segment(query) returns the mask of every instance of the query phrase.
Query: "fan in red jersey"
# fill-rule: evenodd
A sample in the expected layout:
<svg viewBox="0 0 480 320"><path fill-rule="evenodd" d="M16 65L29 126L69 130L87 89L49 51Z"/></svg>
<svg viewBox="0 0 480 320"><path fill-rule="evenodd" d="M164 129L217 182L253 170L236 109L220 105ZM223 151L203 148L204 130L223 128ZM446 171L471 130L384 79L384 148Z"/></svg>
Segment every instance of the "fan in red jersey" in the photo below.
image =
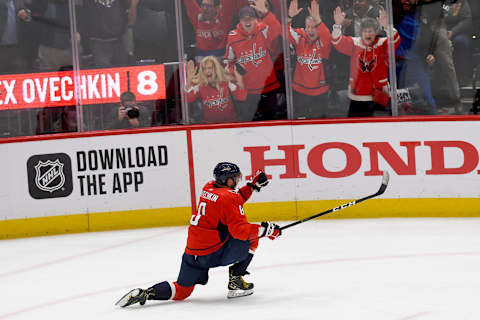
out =
<svg viewBox="0 0 480 320"><path fill-rule="evenodd" d="M231 31L228 36L226 53L225 54L225 62L228 68L232 70L234 64L238 64L245 70L244 81L248 94L246 101L240 104L238 109L242 113L238 115L242 121L261 120L269 120L274 119L284 111L285 107L278 97L280 94L279 88L280 84L275 73L271 52L273 48L274 42L281 34L281 26L279 22L271 12L265 0L254 0L254 4L242 8L239 13L240 21L235 30Z"/></svg>
<svg viewBox="0 0 480 320"><path fill-rule="evenodd" d="M196 36L196 54L197 61L206 56L212 55L221 58L224 54L227 41L227 35L231 28L235 6L231 0L201 0L200 6L196 0L184 0L186 12L195 30Z"/></svg>
<svg viewBox="0 0 480 320"><path fill-rule="evenodd" d="M350 56L350 73L349 90L348 95L351 101L348 116L351 117L359 117L372 116L376 108L380 105L386 108L389 98L388 69L388 41L386 37L377 37L378 23L385 29L387 28L387 19L385 10L380 11L378 22L372 18L364 18L360 25L361 37L353 37L342 35L342 23L345 17L340 7L337 7L334 13L335 24L332 33L332 43L339 52ZM397 49L401 41L398 32L394 30L393 43Z"/></svg>
<svg viewBox="0 0 480 320"><path fill-rule="evenodd" d="M243 79L236 69L234 69L235 82L229 74L228 74L215 57L211 56L207 56L201 60L198 72L193 61L189 61L187 68L187 83L185 87L187 94L187 102L191 103L197 100L201 101L203 117L203 122L209 123L230 122L238 121L232 96L239 101L246 99L247 92L244 88Z"/></svg>
<svg viewBox="0 0 480 320"><path fill-rule="evenodd" d="M330 32L320 18L319 7L317 0L312 0L310 8L308 8L310 14L305 20L305 28L295 29L290 25L289 30L289 41L295 48L297 60L292 86L293 88L294 118L315 118L326 117L327 113L328 99L328 92L329 88L325 78L324 62L329 58L331 46ZM298 0L292 0L289 7L288 14L289 24L293 18L303 10L298 8Z"/></svg>
<svg viewBox="0 0 480 320"><path fill-rule="evenodd" d="M236 188L242 176L240 169L237 165L227 162L219 162L214 169L215 180L207 183L201 191L197 211L191 216L186 248L182 258L181 268L176 282L163 281L147 289L133 289L119 300L116 304L122 308L136 303L145 304L146 300L183 300L190 296L196 284L206 285L209 278L208 273L210 268L222 266L229 266L228 298L242 297L253 294L253 283L244 282L243 276L248 274L247 268L252 260L254 252L261 237L268 237L272 240L281 235L281 230L279 226L270 222L263 222L259 225L248 222L242 205L250 198L253 191L259 191L269 183L268 178L262 171L258 170L249 183L238 190Z"/></svg>

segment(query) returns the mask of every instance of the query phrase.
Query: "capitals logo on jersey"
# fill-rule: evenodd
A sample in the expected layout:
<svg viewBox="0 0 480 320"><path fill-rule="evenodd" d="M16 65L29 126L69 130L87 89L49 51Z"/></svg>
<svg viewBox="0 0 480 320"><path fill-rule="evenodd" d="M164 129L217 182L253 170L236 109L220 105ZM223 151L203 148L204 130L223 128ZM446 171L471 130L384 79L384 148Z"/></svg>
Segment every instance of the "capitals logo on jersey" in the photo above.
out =
<svg viewBox="0 0 480 320"><path fill-rule="evenodd" d="M363 73L370 72L376 68L377 62L377 58L375 55L371 61L364 61L360 56L359 59L359 63L360 69Z"/></svg>
<svg viewBox="0 0 480 320"><path fill-rule="evenodd" d="M262 58L266 56L266 50L261 47L259 48L257 53L256 47L256 43L254 43L252 49L249 53L240 55L242 56L236 61L243 64L248 64L250 61L257 68L259 64L263 62Z"/></svg>
<svg viewBox="0 0 480 320"><path fill-rule="evenodd" d="M319 53L317 58L314 56L318 55L316 54L317 50L313 49L311 56L298 56L297 59L298 62L303 65L307 65L308 69L312 71L319 68L319 66L322 62L322 59Z"/></svg>
<svg viewBox="0 0 480 320"><path fill-rule="evenodd" d="M207 100L203 101L203 104L207 106L207 107L211 109L216 107L218 110L223 111L226 107L229 100L228 94L225 98L224 95L224 89L222 88L221 87L220 92L218 98L214 99L208 98Z"/></svg>

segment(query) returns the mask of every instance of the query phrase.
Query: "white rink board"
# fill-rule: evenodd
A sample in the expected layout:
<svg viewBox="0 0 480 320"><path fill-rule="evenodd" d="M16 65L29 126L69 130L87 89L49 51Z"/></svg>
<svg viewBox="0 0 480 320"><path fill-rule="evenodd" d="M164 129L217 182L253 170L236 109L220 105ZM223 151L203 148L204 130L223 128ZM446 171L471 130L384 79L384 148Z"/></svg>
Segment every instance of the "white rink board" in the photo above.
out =
<svg viewBox="0 0 480 320"><path fill-rule="evenodd" d="M206 182L213 179L213 170L216 164L223 161L232 162L236 164L241 168L243 175L242 186L246 183L246 177L251 173L251 165L250 154L242 149L246 146L269 145L277 145L278 143L292 145L291 126L269 126L267 127L254 127L234 128L211 130L198 130L192 131L192 141L194 158L195 178L195 189L197 196ZM268 173L274 176L268 187L268 192L263 192L255 193L249 202L261 202L292 201L296 200L295 195L295 181L278 180L278 175L283 172L283 168L279 167L268 168ZM270 150L271 157L283 158L283 152L276 150Z"/></svg>
<svg viewBox="0 0 480 320"><path fill-rule="evenodd" d="M2 202L0 213L1 219L19 219L27 217L39 217L61 215L134 210L154 208L190 207L190 197L186 135L184 131L173 131L171 132L161 132L105 136L0 144L1 157L0 164L5 169L4 178L10 183L2 183L0 189L0 198ZM35 199L29 191L29 178L27 172L27 160L34 155L55 154L64 153L70 158L73 189L70 195L60 197ZM95 156L99 160L99 153L112 148L115 155L117 149L125 152L126 166L118 165L115 156L112 167L95 169ZM92 182L95 175L97 189L91 187L88 195L87 174ZM89 151L91 151L92 166L84 164L83 153L88 160ZM99 185L100 178L105 183L101 189ZM83 182L83 196L81 192L81 178ZM141 162L137 162L137 149ZM128 149L132 160L128 161ZM138 185L135 189L135 179ZM39 163L34 159L33 164ZM69 170L65 169L66 176ZM131 177L132 183L128 183Z"/></svg>
<svg viewBox="0 0 480 320"><path fill-rule="evenodd" d="M0 163L5 183L0 184L0 218L4 220L78 214L168 208L191 207L188 154L186 130L191 130L194 166L196 199L203 185L213 178L213 168L219 161L229 161L239 164L245 177L250 174L259 150L264 160L285 159L286 152L291 155L287 171L285 165L265 165L265 171L273 177L265 192L255 193L250 201L256 203L353 199L373 193L380 184L380 172L372 176L367 175L378 159L378 170L388 170L392 178L389 187L382 198L478 198L480 193L479 165L480 143L480 121L432 121L428 122L387 122L320 124L303 124L212 129L188 128L184 130L46 140L0 144ZM71 192L52 198L34 198L31 191L36 172L32 168L39 163L38 155L62 154L71 161ZM134 154L138 150L162 154L165 159L149 166L128 165L106 169L82 168L81 155L99 157L105 149ZM351 158L348 167L346 152L330 144L347 146L358 159L358 168L342 177L329 177L318 173L319 167L329 174L341 172L353 167ZM141 177L136 190L133 184L114 188L114 182L136 174ZM97 189L88 194L84 177L82 194L80 176L97 177ZM378 143L391 148L388 161L381 155L371 151ZM295 162L299 177L280 178L286 171L295 172ZM433 166L444 168L443 173L429 173ZM102 195L98 181L101 175L103 180ZM415 145L408 154L406 144ZM160 146L166 155L157 150ZM64 189L51 191L56 194ZM324 153L318 152L324 146ZM46 183L43 187L52 187Z"/></svg>
<svg viewBox="0 0 480 320"><path fill-rule="evenodd" d="M244 151L244 147L271 147L264 154L264 159L276 159L285 158L285 154L277 146L294 145L304 146L298 151L299 172L306 177L281 179L280 175L285 173L285 166L269 166L265 167L267 173L273 176L267 192L258 193L252 198L251 202L327 200L356 198L375 192L381 181L380 176L368 176L364 173L372 169L370 150L364 143L388 143L402 162L410 169L414 168L413 174L397 173L381 154L376 156L380 170L389 170L391 177L389 188L382 198L461 198L478 197L480 193L480 182L478 162L473 170L465 173L427 174L432 168L432 161L437 165L442 161L447 171L454 168L461 168L465 162L474 162L480 152L480 136L471 133L480 132L480 122L452 121L440 122L396 122L374 123L320 124L285 126L237 128L193 131L192 136L194 152L196 189L197 195L206 180L211 179L213 167L218 161L231 161L239 164L245 176L250 174L252 165L251 153ZM340 143L347 144L357 151L361 158L361 164L355 172L344 177L332 177L319 176L311 170L308 160L313 148L328 143ZM331 172L343 171L346 166L345 152L337 148L328 148L321 158L312 156L315 162L322 161L324 169ZM465 153L458 147L443 147L443 159L435 155L432 160L432 149L427 144L441 144L443 140L457 144L468 145L475 151ZM412 152L414 167L410 161L406 148L399 143L417 143Z"/></svg>
<svg viewBox="0 0 480 320"><path fill-rule="evenodd" d="M478 197L480 193L480 178L477 172L480 168L478 164L471 172L460 174L426 174L432 167L432 159L431 148L425 145L425 142L456 141L465 142L475 147L477 153L480 154L480 136L471 133L480 131L480 122L452 122L403 122L346 124L317 126L313 125L299 126L293 126L294 138L294 144L305 144L305 150L309 151L317 145L330 142L343 142L354 146L361 153L362 163L360 168L355 174L342 178L325 178L312 173L308 167L306 156L300 157L300 167L307 175L307 179L302 179L301 186L302 192L298 192L300 200L335 199L345 199L356 198L375 189L380 180L378 177L366 176L364 172L371 171L370 149L363 146L364 143L381 142L387 142L407 165L408 161L407 149L399 144L403 142L417 142L421 144L415 148L415 163L416 171L414 175L397 174L392 167L382 156L378 156L378 166L380 170L384 169L390 171L390 184L383 198L447 198ZM448 147L443 149L445 168L457 168L462 166L466 158L471 158L472 154L465 154L457 147ZM324 166L331 171L338 171L345 168L345 153L337 149L332 149L324 153ZM438 163L440 158L433 156Z"/></svg>

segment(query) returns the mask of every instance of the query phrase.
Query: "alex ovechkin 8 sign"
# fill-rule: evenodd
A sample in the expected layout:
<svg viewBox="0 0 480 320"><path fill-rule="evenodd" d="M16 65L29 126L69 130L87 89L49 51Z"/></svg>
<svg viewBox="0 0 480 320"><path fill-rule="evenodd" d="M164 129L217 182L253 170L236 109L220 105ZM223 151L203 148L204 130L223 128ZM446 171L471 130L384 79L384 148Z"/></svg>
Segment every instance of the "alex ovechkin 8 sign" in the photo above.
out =
<svg viewBox="0 0 480 320"><path fill-rule="evenodd" d="M151 65L149 66L140 66L116 68L80 70L76 73L72 71L7 75L0 76L0 110L19 109L76 105L83 105L105 103L115 103L120 101L119 96L126 91L130 91L134 93L139 101L166 99L165 84L165 73L163 65ZM75 82L78 86L78 100L75 94Z"/></svg>

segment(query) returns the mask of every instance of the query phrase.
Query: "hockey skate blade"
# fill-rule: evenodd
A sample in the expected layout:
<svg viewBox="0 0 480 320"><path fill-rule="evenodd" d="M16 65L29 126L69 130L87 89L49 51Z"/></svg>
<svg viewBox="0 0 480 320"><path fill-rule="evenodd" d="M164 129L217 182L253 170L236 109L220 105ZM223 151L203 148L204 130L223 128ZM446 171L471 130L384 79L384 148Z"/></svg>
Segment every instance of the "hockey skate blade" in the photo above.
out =
<svg viewBox="0 0 480 320"><path fill-rule="evenodd" d="M227 296L228 299L242 297L251 295L255 292L254 291L253 289L247 290L235 289L237 290L229 290Z"/></svg>
<svg viewBox="0 0 480 320"><path fill-rule="evenodd" d="M122 298L115 303L116 306L122 307L122 308L134 303L135 303L133 297L137 296L140 292L140 289L133 289L122 297Z"/></svg>

